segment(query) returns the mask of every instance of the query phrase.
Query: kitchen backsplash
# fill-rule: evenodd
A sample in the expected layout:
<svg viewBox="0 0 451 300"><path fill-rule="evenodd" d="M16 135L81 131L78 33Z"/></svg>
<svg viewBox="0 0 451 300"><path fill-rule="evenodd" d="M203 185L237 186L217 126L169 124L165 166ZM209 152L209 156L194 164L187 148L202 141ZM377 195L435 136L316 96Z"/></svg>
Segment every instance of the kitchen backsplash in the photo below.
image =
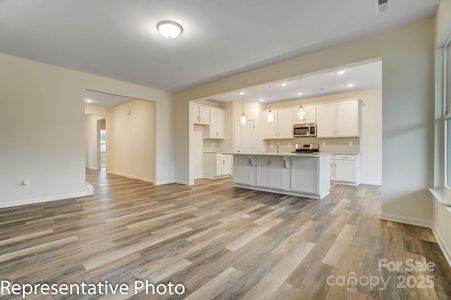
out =
<svg viewBox="0 0 451 300"><path fill-rule="evenodd" d="M298 139L280 140L267 140L265 143L267 152L277 152L277 144L279 144L279 152L289 152L294 151L296 144L303 144L318 143L320 148L320 152L337 153L359 153L359 139L357 138L322 139L312 138L296 138Z"/></svg>
<svg viewBox="0 0 451 300"><path fill-rule="evenodd" d="M220 142L215 140L209 140L205 139L203 142L203 152L219 152L219 148Z"/></svg>

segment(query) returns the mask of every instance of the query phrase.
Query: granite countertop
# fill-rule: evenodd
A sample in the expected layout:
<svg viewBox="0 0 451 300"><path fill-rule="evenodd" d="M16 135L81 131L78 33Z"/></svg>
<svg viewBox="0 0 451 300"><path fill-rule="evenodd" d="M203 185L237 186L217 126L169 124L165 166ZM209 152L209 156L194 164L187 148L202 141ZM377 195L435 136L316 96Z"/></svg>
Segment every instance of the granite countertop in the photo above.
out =
<svg viewBox="0 0 451 300"><path fill-rule="evenodd" d="M301 157L315 157L326 156L330 156L333 154L327 153L302 153L282 152L278 152L280 153L274 152L224 152L224 154L241 155L245 155L266 156L280 156Z"/></svg>
<svg viewBox="0 0 451 300"><path fill-rule="evenodd" d="M345 152L341 152L333 151L335 152L330 152L331 155L360 155L360 153L358 152L349 152L343 151Z"/></svg>

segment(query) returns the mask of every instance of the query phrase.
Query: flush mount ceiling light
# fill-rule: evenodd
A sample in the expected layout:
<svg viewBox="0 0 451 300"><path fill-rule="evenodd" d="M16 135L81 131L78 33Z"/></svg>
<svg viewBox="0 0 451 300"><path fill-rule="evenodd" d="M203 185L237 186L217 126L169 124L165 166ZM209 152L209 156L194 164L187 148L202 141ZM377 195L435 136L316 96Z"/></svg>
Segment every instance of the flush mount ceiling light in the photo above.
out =
<svg viewBox="0 0 451 300"><path fill-rule="evenodd" d="M176 38L182 33L183 29L181 25L173 21L171 21L165 20L167 21L162 21L157 24L157 28L160 34L164 37L168 39L174 39Z"/></svg>
<svg viewBox="0 0 451 300"><path fill-rule="evenodd" d="M243 95L246 93L242 91L238 94Z"/></svg>
<svg viewBox="0 0 451 300"><path fill-rule="evenodd" d="M93 100L89 98L85 98L84 102L85 101L87 103L92 103L93 101Z"/></svg>
<svg viewBox="0 0 451 300"><path fill-rule="evenodd" d="M338 73L336 74L341 75L343 75L347 72L344 70L340 70L336 72Z"/></svg>
<svg viewBox="0 0 451 300"><path fill-rule="evenodd" d="M281 83L282 88L283 87L286 87L288 85L286 84L288 83L285 82Z"/></svg>
<svg viewBox="0 0 451 300"><path fill-rule="evenodd" d="M347 87L350 88L350 87L354 87L355 84L351 83L347 84Z"/></svg>
<svg viewBox="0 0 451 300"><path fill-rule="evenodd" d="M297 95L301 96L302 94L303 96L303 92L298 92Z"/></svg>
<svg viewBox="0 0 451 300"><path fill-rule="evenodd" d="M259 102L264 102L264 100L265 99L261 98L260 97Z"/></svg>

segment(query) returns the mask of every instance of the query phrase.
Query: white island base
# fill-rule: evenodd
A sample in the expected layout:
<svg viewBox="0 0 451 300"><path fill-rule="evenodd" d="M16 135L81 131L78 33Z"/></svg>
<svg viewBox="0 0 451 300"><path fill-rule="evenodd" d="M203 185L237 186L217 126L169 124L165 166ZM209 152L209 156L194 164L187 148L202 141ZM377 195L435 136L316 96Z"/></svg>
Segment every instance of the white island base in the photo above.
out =
<svg viewBox="0 0 451 300"><path fill-rule="evenodd" d="M306 154L284 153L231 153L234 155L233 164L233 179L236 187L262 191L310 198L321 199L329 194L330 186L330 154Z"/></svg>

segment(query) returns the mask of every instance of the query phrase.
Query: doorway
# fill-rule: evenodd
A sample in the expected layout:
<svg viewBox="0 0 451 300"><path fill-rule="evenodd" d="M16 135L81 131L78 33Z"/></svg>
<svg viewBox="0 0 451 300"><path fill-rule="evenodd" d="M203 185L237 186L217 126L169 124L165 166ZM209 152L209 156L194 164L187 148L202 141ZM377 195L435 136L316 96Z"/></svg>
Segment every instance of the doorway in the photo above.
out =
<svg viewBox="0 0 451 300"><path fill-rule="evenodd" d="M237 130L236 135L236 151L239 152L253 152L255 149L255 121L253 120L248 120L247 119L246 124L241 124L239 120L237 120L236 129Z"/></svg>
<svg viewBox="0 0 451 300"><path fill-rule="evenodd" d="M85 136L86 168L99 171L106 174L113 174L153 183L155 178L155 155L156 151L155 132L156 107L154 102L146 100L91 91L87 91L84 98L85 106Z"/></svg>
<svg viewBox="0 0 451 300"><path fill-rule="evenodd" d="M106 153L107 149L106 144L106 121L105 119L97 121L100 123L99 129L99 154L100 160L99 158L100 163L100 167L101 171L105 172L106 170Z"/></svg>

